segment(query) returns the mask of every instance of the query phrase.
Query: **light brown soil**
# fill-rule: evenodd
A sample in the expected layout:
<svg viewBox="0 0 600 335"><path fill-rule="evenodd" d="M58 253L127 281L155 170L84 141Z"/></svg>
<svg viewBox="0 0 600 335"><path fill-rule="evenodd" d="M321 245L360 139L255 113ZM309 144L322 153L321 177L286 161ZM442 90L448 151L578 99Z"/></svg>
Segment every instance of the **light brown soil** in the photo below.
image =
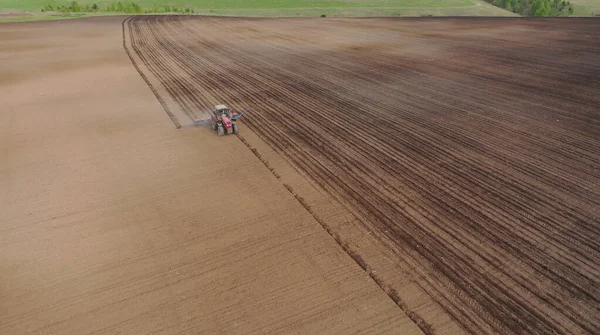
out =
<svg viewBox="0 0 600 335"><path fill-rule="evenodd" d="M154 17L131 18L124 26L126 39L136 63L168 107L175 125L190 122L216 101L251 110L243 121L253 132L244 129L240 138L333 237L406 314L426 333L546 333L551 334L600 333L600 93L600 21L592 19L543 20L515 19L303 19L293 20Z"/></svg>
<svg viewBox="0 0 600 335"><path fill-rule="evenodd" d="M175 128L128 58L122 44L122 18L95 18L82 20L0 25L0 306L0 334L64 334L223 333L257 334L272 333L331 334L354 333L421 333L412 321L334 240L292 194L236 136L218 137L207 128Z"/></svg>

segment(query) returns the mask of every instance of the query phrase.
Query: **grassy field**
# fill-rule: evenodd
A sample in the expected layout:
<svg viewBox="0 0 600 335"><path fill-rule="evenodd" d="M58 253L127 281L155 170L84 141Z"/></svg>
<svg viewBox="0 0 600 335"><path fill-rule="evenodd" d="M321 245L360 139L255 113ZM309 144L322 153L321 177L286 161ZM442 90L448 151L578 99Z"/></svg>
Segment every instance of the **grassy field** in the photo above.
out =
<svg viewBox="0 0 600 335"><path fill-rule="evenodd" d="M209 15L264 16L270 17L277 16L319 16L324 14L330 17L357 16L422 16L426 15L443 16L510 16L512 13L488 4L480 0L249 0L138 0L137 3L144 8L151 8L155 6L173 5L184 8L193 8L197 13ZM68 2L64 0L0 0L0 9L24 10L37 13L46 5L63 5ZM117 1L97 0L78 0L79 5L96 4L102 7Z"/></svg>
<svg viewBox="0 0 600 335"><path fill-rule="evenodd" d="M575 16L588 16L592 14L600 15L600 0L570 0L573 6Z"/></svg>

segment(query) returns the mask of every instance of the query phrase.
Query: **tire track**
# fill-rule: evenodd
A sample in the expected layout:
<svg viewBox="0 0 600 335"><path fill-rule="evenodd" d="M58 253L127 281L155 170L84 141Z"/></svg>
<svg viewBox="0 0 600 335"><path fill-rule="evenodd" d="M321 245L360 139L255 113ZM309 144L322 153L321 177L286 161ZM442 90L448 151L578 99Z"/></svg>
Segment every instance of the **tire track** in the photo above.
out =
<svg viewBox="0 0 600 335"><path fill-rule="evenodd" d="M122 34L123 42L123 47L134 67L141 77L146 83L157 99L177 129L182 128L178 120L170 110L168 106L158 92L151 83L146 76L140 69L130 52L127 46L125 29L125 25L129 26L129 22L134 16L130 16L125 19L122 23L122 27L123 35ZM129 36L132 36L131 31Z"/></svg>

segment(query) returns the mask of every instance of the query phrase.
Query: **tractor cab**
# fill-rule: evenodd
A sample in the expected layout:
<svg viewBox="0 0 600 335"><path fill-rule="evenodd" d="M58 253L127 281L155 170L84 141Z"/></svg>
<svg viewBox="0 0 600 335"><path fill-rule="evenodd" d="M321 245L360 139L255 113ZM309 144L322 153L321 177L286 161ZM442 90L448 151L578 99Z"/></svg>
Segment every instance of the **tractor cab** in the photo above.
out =
<svg viewBox="0 0 600 335"><path fill-rule="evenodd" d="M213 110L213 115L219 118L224 115L228 118L230 118L230 110L224 105L216 105Z"/></svg>

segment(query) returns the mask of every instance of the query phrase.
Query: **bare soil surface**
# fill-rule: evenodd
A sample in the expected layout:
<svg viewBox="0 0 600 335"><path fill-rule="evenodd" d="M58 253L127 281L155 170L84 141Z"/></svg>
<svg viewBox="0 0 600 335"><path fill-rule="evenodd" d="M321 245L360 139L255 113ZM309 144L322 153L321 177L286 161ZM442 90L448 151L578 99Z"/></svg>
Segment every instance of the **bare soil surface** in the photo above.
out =
<svg viewBox="0 0 600 335"><path fill-rule="evenodd" d="M123 49L122 17L18 24L0 24L0 250L0 334L199 334L237 333L242 334L288 333L312 334L373 333L422 333L417 326L355 262L241 140L234 136L219 138L209 129L184 127L177 131Z"/></svg>
<svg viewBox="0 0 600 335"><path fill-rule="evenodd" d="M567 334L600 333L600 21L593 19L241 19L166 17L155 16L129 18L124 25L124 38L142 73L158 84L175 125L189 123L217 101L250 111L245 118L241 139L327 231L423 332L430 333Z"/></svg>

